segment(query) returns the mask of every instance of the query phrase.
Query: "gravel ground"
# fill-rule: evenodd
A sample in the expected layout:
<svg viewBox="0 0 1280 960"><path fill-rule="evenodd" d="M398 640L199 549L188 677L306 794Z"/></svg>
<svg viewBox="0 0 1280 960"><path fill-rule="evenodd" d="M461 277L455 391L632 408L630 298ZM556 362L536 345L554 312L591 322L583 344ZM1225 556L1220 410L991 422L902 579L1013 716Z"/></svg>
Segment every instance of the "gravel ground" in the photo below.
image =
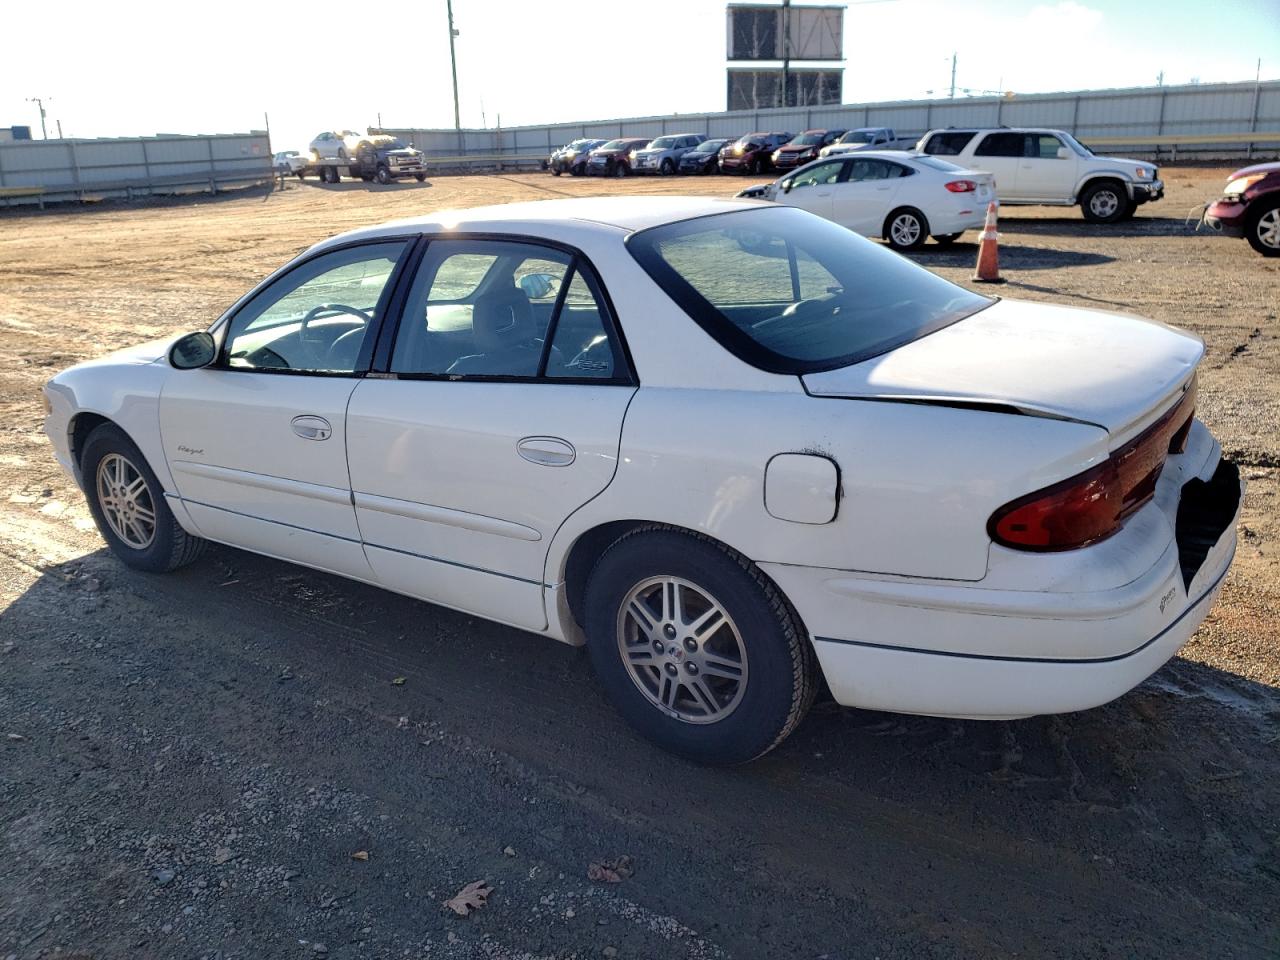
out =
<svg viewBox="0 0 1280 960"><path fill-rule="evenodd" d="M40 430L39 384L60 367L122 346L207 324L238 295L299 249L342 229L438 209L545 196L614 192L731 194L745 182L719 178L606 181L532 175L442 178L424 185L291 185L287 191L0 215L0 917L0 957L380 957L519 958L1280 957L1280 509L1280 262L1260 259L1242 242L1194 234L1182 217L1222 186L1227 169L1166 168L1169 196L1120 227L1089 227L1075 211L1007 208L1001 221L1004 295L1129 311L1192 329L1207 340L1199 412L1249 479L1238 560L1215 611L1181 655L1135 692L1090 713L1003 723L943 721L819 706L781 750L742 770L693 768L638 741L601 698L580 651L370 588L222 547L169 578L130 572L106 554L75 486L57 469ZM975 243L915 255L921 264L964 283L973 269ZM477 879L493 887L486 905L463 918L443 903ZM634 871L614 884L589 879L590 867L627 856Z"/></svg>

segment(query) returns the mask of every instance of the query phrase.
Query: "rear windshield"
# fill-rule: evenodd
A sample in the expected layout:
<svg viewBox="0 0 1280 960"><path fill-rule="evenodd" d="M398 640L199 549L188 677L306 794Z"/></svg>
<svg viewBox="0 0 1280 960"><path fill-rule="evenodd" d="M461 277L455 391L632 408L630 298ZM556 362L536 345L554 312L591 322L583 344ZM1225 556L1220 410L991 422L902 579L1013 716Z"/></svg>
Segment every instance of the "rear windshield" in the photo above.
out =
<svg viewBox="0 0 1280 960"><path fill-rule="evenodd" d="M628 248L650 277L703 328L739 358L770 372L801 374L836 368L873 357L920 338L987 307L995 301L958 287L904 258L833 223L794 208L777 207L712 215L641 231L628 238Z"/></svg>

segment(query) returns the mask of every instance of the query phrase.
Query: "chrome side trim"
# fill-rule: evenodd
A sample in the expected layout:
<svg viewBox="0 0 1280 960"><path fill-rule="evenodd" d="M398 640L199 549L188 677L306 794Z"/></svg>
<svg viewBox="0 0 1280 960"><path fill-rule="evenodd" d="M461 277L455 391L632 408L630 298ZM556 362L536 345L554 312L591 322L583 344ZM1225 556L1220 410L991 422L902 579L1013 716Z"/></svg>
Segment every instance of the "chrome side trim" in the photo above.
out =
<svg viewBox="0 0 1280 960"><path fill-rule="evenodd" d="M356 507L421 521L466 529L508 538L534 542L541 540L541 533L535 529L513 522L474 513L366 493L354 492L354 503Z"/></svg>
<svg viewBox="0 0 1280 960"><path fill-rule="evenodd" d="M350 505L350 495L347 489L278 477L185 460L170 460L172 471L196 477L230 483L342 505Z"/></svg>

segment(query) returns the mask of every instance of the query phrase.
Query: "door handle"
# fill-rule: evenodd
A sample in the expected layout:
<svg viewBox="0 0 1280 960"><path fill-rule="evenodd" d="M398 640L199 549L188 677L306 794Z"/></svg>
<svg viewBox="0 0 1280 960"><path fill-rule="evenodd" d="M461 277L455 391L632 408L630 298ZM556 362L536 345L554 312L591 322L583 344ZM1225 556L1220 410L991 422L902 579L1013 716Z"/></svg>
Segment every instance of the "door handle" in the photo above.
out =
<svg viewBox="0 0 1280 960"><path fill-rule="evenodd" d="M291 425L293 432L298 436L304 439L320 441L327 440L332 434L331 424L324 418L312 415L302 415L293 418Z"/></svg>
<svg viewBox="0 0 1280 960"><path fill-rule="evenodd" d="M565 440L553 437L538 436L524 438L517 443L517 451L524 460L540 465L558 467L571 465L576 458L575 448Z"/></svg>

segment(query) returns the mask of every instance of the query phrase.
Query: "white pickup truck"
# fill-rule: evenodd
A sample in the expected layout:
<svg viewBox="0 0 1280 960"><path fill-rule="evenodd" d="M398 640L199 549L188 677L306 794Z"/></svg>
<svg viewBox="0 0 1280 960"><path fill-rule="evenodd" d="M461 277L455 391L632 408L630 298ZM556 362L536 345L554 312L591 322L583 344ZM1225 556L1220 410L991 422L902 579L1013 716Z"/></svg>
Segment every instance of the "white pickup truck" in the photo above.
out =
<svg viewBox="0 0 1280 960"><path fill-rule="evenodd" d="M966 167L994 174L998 197L1001 204L1079 205L1087 222L1115 223L1130 217L1137 205L1161 199L1165 188L1153 163L1097 155L1065 131L1041 128L951 128L927 132L916 145L920 152L945 158Z"/></svg>
<svg viewBox="0 0 1280 960"><path fill-rule="evenodd" d="M819 158L868 150L912 150L916 144L915 140L898 138L892 128L876 127L863 127L846 131L839 139L819 151Z"/></svg>

